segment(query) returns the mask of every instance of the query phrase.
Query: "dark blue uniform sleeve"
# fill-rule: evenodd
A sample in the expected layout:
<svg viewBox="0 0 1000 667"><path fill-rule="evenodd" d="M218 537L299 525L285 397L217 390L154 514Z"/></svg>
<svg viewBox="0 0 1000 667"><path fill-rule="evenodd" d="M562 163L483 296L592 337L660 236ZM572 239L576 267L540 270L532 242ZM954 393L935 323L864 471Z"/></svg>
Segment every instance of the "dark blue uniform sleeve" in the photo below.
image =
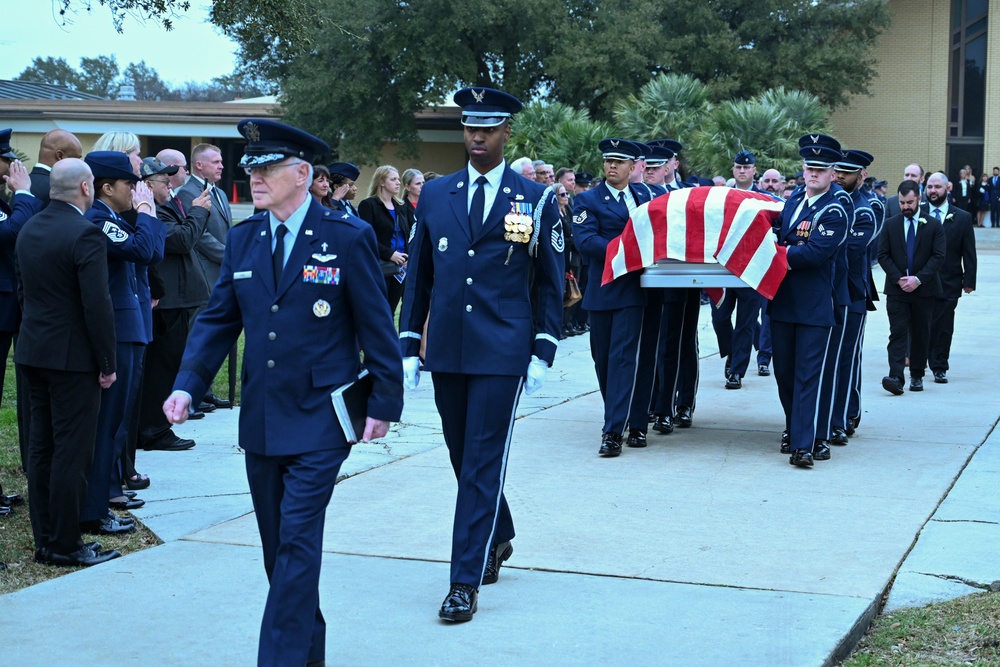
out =
<svg viewBox="0 0 1000 667"><path fill-rule="evenodd" d="M166 229L165 224L156 218L140 212L137 217L137 229L133 232L127 229L122 221L117 220L107 212L95 206L86 212L86 217L100 228L107 238L107 257L145 265L155 264L162 260Z"/></svg>
<svg viewBox="0 0 1000 667"><path fill-rule="evenodd" d="M399 337L402 357L415 357L419 355L424 323L428 315L434 276L433 261L431 240L427 232L427 223L417 221L412 229L409 250L407 278L404 282L404 297L399 326L400 330Z"/></svg>
<svg viewBox="0 0 1000 667"><path fill-rule="evenodd" d="M14 244L20 230L29 219L44 208L42 201L37 197L24 193L18 193L13 198L9 210L4 210L8 207L5 202L1 209L6 215L0 222L0 244Z"/></svg>
<svg viewBox="0 0 1000 667"><path fill-rule="evenodd" d="M538 305L533 354L551 366L556 353L563 316L563 293L565 282L564 264L561 250L556 249L552 236L553 227L560 219L555 195L548 189L545 196L549 199L543 204L543 210L535 263L535 283L538 294Z"/></svg>

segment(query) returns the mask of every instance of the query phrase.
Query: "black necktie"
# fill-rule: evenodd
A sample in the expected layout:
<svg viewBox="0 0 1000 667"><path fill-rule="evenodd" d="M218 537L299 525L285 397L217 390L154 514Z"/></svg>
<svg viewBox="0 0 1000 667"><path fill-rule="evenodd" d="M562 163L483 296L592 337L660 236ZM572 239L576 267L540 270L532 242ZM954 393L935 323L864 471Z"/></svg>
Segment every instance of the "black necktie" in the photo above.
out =
<svg viewBox="0 0 1000 667"><path fill-rule="evenodd" d="M283 223L278 225L275 234L276 243L272 258L274 281L275 290L277 289L283 269L284 259L284 242L287 228Z"/></svg>
<svg viewBox="0 0 1000 667"><path fill-rule="evenodd" d="M481 228L484 221L485 199L485 184L489 181L486 177L481 175L475 182L477 186L476 190L473 194L469 214L469 219L470 233L474 239L478 231Z"/></svg>
<svg viewBox="0 0 1000 667"><path fill-rule="evenodd" d="M907 218L906 246L907 258L907 275L913 275L912 270L913 269L915 245L915 226L913 218Z"/></svg>

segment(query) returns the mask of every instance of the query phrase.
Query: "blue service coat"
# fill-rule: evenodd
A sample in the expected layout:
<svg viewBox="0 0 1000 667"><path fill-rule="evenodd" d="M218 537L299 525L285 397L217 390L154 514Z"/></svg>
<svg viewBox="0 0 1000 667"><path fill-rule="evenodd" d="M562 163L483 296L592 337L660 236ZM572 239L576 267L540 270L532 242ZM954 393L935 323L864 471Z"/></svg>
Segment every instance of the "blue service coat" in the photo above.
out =
<svg viewBox="0 0 1000 667"><path fill-rule="evenodd" d="M525 178L506 167L494 203L473 238L468 221L468 169L427 182L420 197L420 220L413 226L400 325L400 341L404 358L418 356L424 323L430 310L425 369L429 371L478 375L524 376L532 355L552 365L562 324L564 273L562 234L552 231L560 219L554 191ZM504 218L516 204L529 205L533 220L539 206L542 210L535 255L529 254L529 243L505 240ZM529 293L532 264L534 268L534 288L537 293L537 312L533 314Z"/></svg>
<svg viewBox="0 0 1000 667"><path fill-rule="evenodd" d="M868 259L871 245L875 237L876 227L875 214L861 188L851 194L854 205L854 222L847 237L848 277L851 300L850 312L862 313L866 311L867 300L875 293L869 280L870 266Z"/></svg>
<svg viewBox="0 0 1000 667"><path fill-rule="evenodd" d="M576 196L574 203L573 232L574 240L580 252L590 260L588 264L588 286L581 306L586 310L599 311L615 310L632 306L644 307L647 303L645 294L640 286L641 272L631 272L616 279L607 285L602 285L607 247L610 241L621 235L629 218L629 210L616 199L607 184L584 192ZM629 189L637 204L641 205L650 201L647 192L630 185Z"/></svg>
<svg viewBox="0 0 1000 667"><path fill-rule="evenodd" d="M245 451L268 456L288 456L348 446L332 405L331 391L356 379L361 367L359 349L365 353L364 364L375 382L368 404L368 416L385 421L398 421L403 407L401 356L378 262L374 231L365 221L329 209L312 200L276 290L273 277L269 213L260 212L229 230L219 281L212 291L206 311L200 314L192 330L174 387L196 397L203 395L241 332L245 330L239 444Z"/></svg>
<svg viewBox="0 0 1000 667"><path fill-rule="evenodd" d="M115 323L118 343L136 343L147 344L150 338L142 313L139 295L141 289L136 276L135 264L150 265L159 262L163 259L166 228L162 221L143 213L138 214L134 230L103 201L95 200L93 206L85 215L89 220L102 229L107 239L109 290L115 310Z"/></svg>
<svg viewBox="0 0 1000 667"><path fill-rule="evenodd" d="M835 257L845 241L848 228L847 213L832 190L822 195L811 205L805 205L797 217L793 215L807 193L804 187L791 194L783 209L776 232L778 244L788 247L787 260L790 269L768 307L768 315L775 321L830 327L834 326L834 285Z"/></svg>
<svg viewBox="0 0 1000 667"><path fill-rule="evenodd" d="M28 220L43 209L44 205L40 198L23 192L14 194L10 205L0 197L0 332L16 333L19 327L20 311L17 296L17 282L15 272L15 243L19 232Z"/></svg>

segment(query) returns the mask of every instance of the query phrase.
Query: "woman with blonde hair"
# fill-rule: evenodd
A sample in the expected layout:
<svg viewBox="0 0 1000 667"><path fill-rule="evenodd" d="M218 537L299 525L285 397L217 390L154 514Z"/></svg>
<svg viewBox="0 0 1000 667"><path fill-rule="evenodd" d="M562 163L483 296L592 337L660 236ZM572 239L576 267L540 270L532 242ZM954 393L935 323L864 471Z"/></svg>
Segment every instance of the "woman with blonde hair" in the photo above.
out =
<svg viewBox="0 0 1000 667"><path fill-rule="evenodd" d="M137 176L141 176L139 169L142 162L142 158L140 154L140 141L137 135L133 133L124 131L112 131L102 135L94 145L93 151L113 151L126 153L130 159L133 169Z"/></svg>
<svg viewBox="0 0 1000 667"><path fill-rule="evenodd" d="M402 175L402 186L405 194L404 199L404 203L409 210L411 219L416 222L416 211L419 198L425 180L424 176L419 170L410 168L404 171Z"/></svg>
<svg viewBox="0 0 1000 667"><path fill-rule="evenodd" d="M373 226L376 234L379 257L385 277L390 309L395 312L403 293L403 282L407 260L407 243L412 222L409 210L400 197L401 181L398 171L390 165L384 165L377 168L373 174L368 189L368 197L361 202L358 207L359 216Z"/></svg>

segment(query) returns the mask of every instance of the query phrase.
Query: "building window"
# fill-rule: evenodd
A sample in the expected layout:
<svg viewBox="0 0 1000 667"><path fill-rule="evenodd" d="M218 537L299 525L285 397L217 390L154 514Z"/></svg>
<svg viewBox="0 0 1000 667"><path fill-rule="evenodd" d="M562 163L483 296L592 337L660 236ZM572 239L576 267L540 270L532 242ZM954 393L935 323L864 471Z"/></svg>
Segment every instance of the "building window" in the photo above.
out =
<svg viewBox="0 0 1000 667"><path fill-rule="evenodd" d="M984 131L985 133L987 33L989 0L952 0L949 80L948 136L948 173L955 176L963 164L971 164L974 170L981 171Z"/></svg>

